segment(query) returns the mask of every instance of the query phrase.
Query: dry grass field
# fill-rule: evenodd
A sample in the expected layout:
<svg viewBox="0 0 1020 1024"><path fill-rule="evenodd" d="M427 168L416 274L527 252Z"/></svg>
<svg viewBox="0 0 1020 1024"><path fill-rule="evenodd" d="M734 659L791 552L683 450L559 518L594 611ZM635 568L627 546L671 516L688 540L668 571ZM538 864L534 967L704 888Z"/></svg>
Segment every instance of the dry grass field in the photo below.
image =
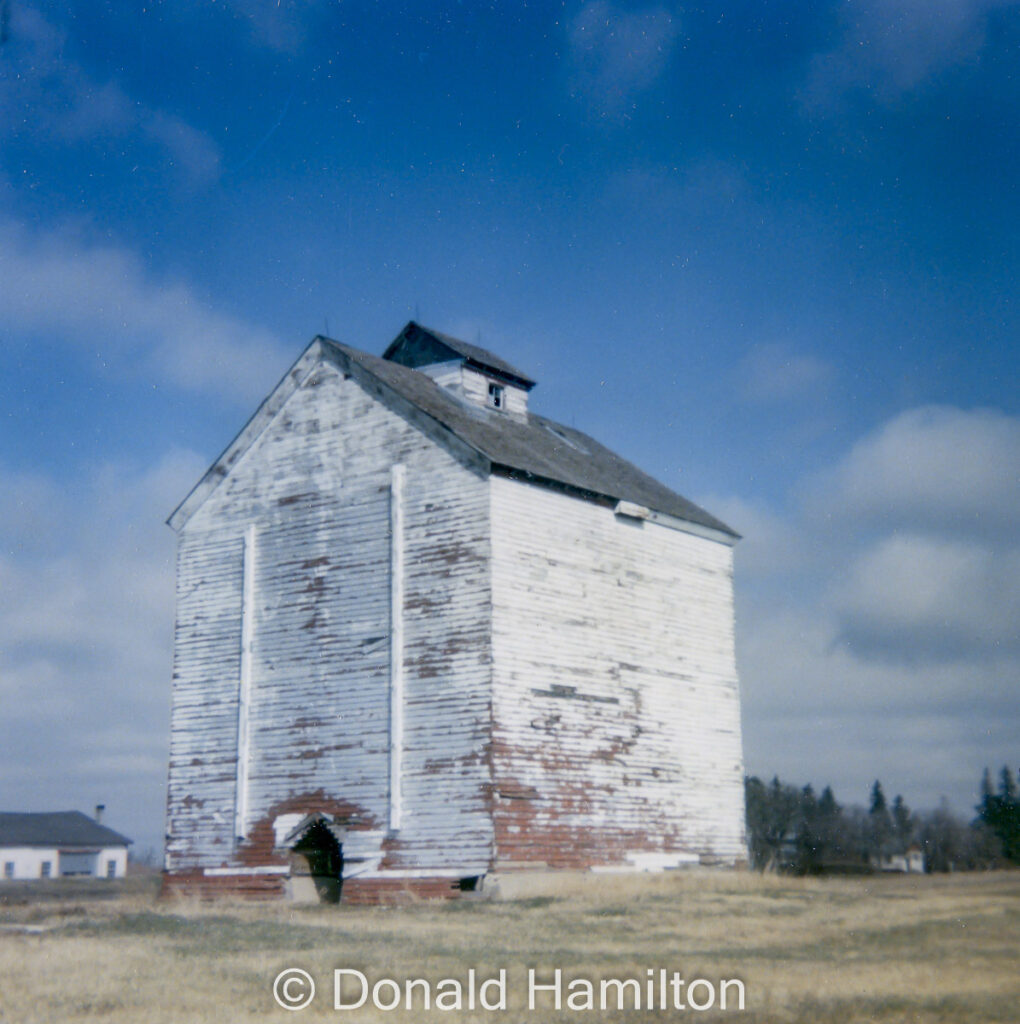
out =
<svg viewBox="0 0 1020 1024"><path fill-rule="evenodd" d="M643 877L599 876L534 879L528 891L496 900L414 905L398 909L156 903L151 880L136 881L107 900L85 899L81 887L0 897L0 1022L18 1022L212 1022L282 1021L499 1022L734 1020L753 1024L879 1022L1013 1023L1020 1020L1020 872L964 876L801 880L741 874L695 872ZM734 1007L735 988L727 1009L553 1010L550 996L540 996L536 1010L527 1009L529 967L541 970L543 981L558 966L565 985L575 979L645 978L648 968L665 968L685 979L742 980L746 1009ZM359 968L373 982L381 978L465 979L472 966L482 979L506 968L507 1009L501 1010L382 1009L336 1010L333 1006L333 970ZM310 1006L299 1012L283 1011L273 1000L273 979L289 966L306 969L319 988ZM695 1001L703 1004L709 992L703 985Z"/></svg>

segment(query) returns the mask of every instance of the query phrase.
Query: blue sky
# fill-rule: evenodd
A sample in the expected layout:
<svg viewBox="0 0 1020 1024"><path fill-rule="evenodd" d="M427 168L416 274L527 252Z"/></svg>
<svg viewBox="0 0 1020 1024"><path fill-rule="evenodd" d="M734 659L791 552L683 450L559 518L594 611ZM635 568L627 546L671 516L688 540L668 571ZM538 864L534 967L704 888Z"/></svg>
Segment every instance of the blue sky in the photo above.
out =
<svg viewBox="0 0 1020 1024"><path fill-rule="evenodd" d="M847 3L621 4L340 3L335 0L231 0L147 4L0 0L0 805L17 810L108 804L110 820L150 847L160 842L168 722L174 538L164 519L317 331L378 354L410 317L494 350L538 379L534 407L596 436L745 533L737 553L738 635L748 770L833 787L841 800L862 803L875 776L914 806L933 806L943 794L968 815L984 765L1017 764L1020 594L1017 253L1020 145L1020 4L1009 0L859 0Z"/></svg>

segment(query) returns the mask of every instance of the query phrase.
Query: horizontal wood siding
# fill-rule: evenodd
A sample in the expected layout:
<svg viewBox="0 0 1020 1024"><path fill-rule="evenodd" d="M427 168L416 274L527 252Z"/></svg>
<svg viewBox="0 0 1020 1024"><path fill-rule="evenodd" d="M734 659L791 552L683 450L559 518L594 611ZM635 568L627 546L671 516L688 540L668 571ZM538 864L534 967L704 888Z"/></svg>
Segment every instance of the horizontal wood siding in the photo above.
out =
<svg viewBox="0 0 1020 1024"><path fill-rule="evenodd" d="M179 538L177 566L177 608L175 632L166 861L171 870L183 865L206 866L220 863L231 851L235 799L238 683L240 676L243 531L235 529L190 530Z"/></svg>
<svg viewBox="0 0 1020 1024"><path fill-rule="evenodd" d="M490 690L487 486L483 478L340 369L323 362L308 377L182 530L180 542L172 752L169 793L167 866L171 873L286 863L274 846L273 823L279 816L321 811L346 823L345 859L359 877L462 866L464 875L479 874L491 860L489 729ZM390 475L393 463L404 464L404 625L403 818L399 832L387 834L389 791L391 590ZM257 529L248 812L245 843L233 844L241 613L242 537L251 522Z"/></svg>
<svg viewBox="0 0 1020 1024"><path fill-rule="evenodd" d="M462 374L462 386L465 397L477 405L490 406L489 386L492 382L503 388L503 412L524 417L527 412L528 394L526 390L503 381L495 377L489 377L477 371L464 367Z"/></svg>
<svg viewBox="0 0 1020 1024"><path fill-rule="evenodd" d="M504 477L491 478L493 588L495 837L497 866L536 863L559 866L668 864L673 853L731 862L745 859L739 697L734 654L731 547L654 524L615 516L611 508Z"/></svg>
<svg viewBox="0 0 1020 1024"><path fill-rule="evenodd" d="M387 489L379 484L303 502L301 508L260 529L256 578L256 615L251 706L250 836L268 810L286 801L289 805L303 793L323 792L363 819L366 826L383 829L386 818L388 746L389 526ZM334 785L343 779L342 794Z"/></svg>

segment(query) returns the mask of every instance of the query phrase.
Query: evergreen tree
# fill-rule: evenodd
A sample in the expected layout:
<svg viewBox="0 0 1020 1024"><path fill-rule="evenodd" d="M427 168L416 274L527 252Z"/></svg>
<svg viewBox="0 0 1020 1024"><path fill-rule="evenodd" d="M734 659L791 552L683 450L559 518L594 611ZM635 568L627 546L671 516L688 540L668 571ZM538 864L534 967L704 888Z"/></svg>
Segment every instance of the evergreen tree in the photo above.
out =
<svg viewBox="0 0 1020 1024"><path fill-rule="evenodd" d="M1020 799L1013 774L1005 765L1000 772L998 792L993 792L990 773L986 767L983 777L981 789L982 799L977 807L978 817L976 824L983 825L997 839L1001 857L1010 863L1020 864Z"/></svg>
<svg viewBox="0 0 1020 1024"><path fill-rule="evenodd" d="M887 802L880 781L876 779L873 784L871 792L869 814L882 816L888 813Z"/></svg>
<svg viewBox="0 0 1020 1024"><path fill-rule="evenodd" d="M830 786L826 785L819 799L819 812L823 817L830 818L839 814L840 808L836 801L832 790Z"/></svg>
<svg viewBox="0 0 1020 1024"><path fill-rule="evenodd" d="M808 801L805 796L804 815L809 825L811 844L807 851L808 855L801 866L802 871L810 873L820 872L838 862L845 862L853 853L849 824L835 798L831 787L827 785L816 802L812 791Z"/></svg>
<svg viewBox="0 0 1020 1024"><path fill-rule="evenodd" d="M746 817L752 866L759 870L776 869L785 866L787 841L792 838L798 821L800 806L800 794L794 787L781 783L776 775L768 786L756 777L745 778Z"/></svg>
<svg viewBox="0 0 1020 1024"><path fill-rule="evenodd" d="M981 784L981 790L982 804L994 795L990 771L986 766L983 773Z"/></svg>
<svg viewBox="0 0 1020 1024"><path fill-rule="evenodd" d="M817 800L812 787L809 783L800 792L800 810L796 833L796 861L794 867L798 874L816 873L820 868L822 858L825 852L825 844L820 825Z"/></svg>
<svg viewBox="0 0 1020 1024"><path fill-rule="evenodd" d="M892 852L891 847L894 830L893 822L880 781L876 780L872 786L866 838L869 856L873 863L880 861L882 857L887 856Z"/></svg>
<svg viewBox="0 0 1020 1024"><path fill-rule="evenodd" d="M1012 774L1008 766L1003 766L1000 773L1000 795L1004 801L1015 803L1017 799L1017 786Z"/></svg>
<svg viewBox="0 0 1020 1024"><path fill-rule="evenodd" d="M896 844L899 848L896 852L905 852L912 841L915 829L915 823L914 818L901 795L897 795L894 800L892 810L892 816L893 828Z"/></svg>

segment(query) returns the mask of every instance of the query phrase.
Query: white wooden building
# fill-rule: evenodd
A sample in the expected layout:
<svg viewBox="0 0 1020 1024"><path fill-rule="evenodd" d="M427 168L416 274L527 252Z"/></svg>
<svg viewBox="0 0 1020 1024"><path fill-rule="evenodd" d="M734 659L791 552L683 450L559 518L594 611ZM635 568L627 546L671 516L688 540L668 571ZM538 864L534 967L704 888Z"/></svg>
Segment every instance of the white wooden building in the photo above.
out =
<svg viewBox="0 0 1020 1024"><path fill-rule="evenodd" d="M318 892L335 899L340 876L345 900L469 890L496 873L529 868L662 869L691 863L736 864L746 859L739 696L734 650L731 529L587 436L528 411L529 378L492 354L411 322L381 358L317 337L168 521L179 535L172 730L165 887L167 891Z"/></svg>
<svg viewBox="0 0 1020 1024"><path fill-rule="evenodd" d="M63 877L106 878L123 878L126 873L128 847L132 841L79 811L33 813L0 812L0 883L4 882Z"/></svg>
<svg viewBox="0 0 1020 1024"><path fill-rule="evenodd" d="M925 874L925 860L923 852L920 846L912 843L901 852L883 855L874 859L873 863L883 872L911 873Z"/></svg>

